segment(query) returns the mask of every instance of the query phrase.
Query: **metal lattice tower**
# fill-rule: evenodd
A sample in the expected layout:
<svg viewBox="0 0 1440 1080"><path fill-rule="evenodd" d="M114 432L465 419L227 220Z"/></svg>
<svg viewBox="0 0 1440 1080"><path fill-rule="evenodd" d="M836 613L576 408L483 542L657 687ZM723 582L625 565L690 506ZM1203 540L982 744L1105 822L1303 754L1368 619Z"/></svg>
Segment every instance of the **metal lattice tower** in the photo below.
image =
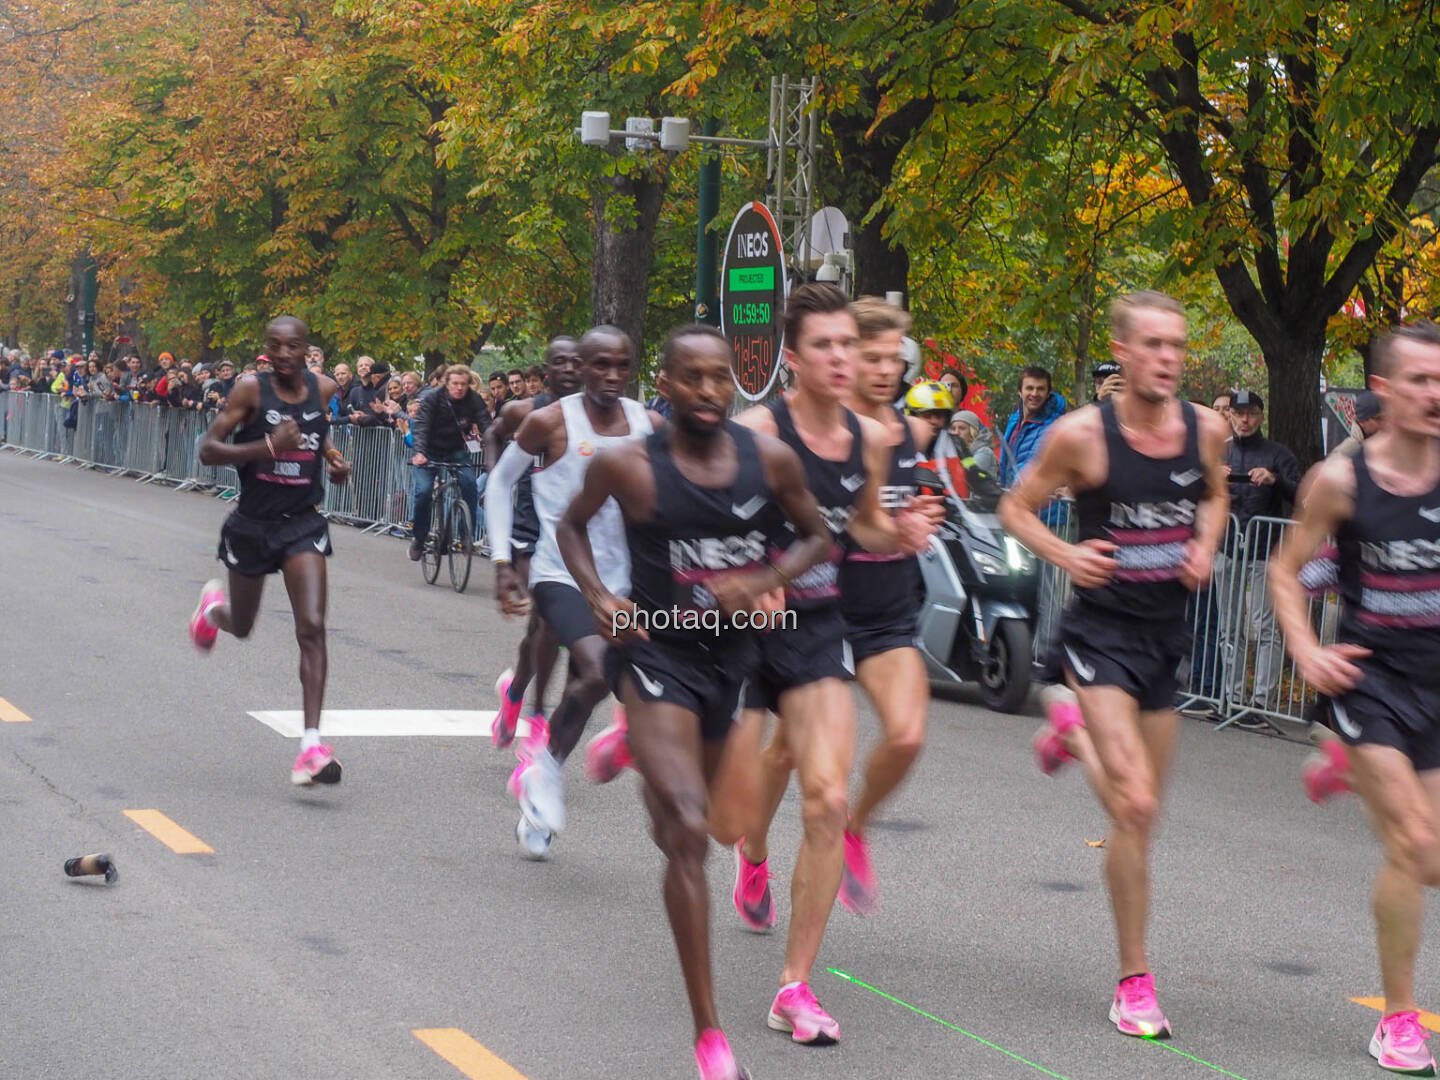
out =
<svg viewBox="0 0 1440 1080"><path fill-rule="evenodd" d="M819 117L814 105L817 83L815 79L792 80L783 75L772 78L769 130L768 136L771 146L767 156L767 202L775 218L785 245L787 260L794 269L803 244L808 246L810 221L813 214Z"/></svg>

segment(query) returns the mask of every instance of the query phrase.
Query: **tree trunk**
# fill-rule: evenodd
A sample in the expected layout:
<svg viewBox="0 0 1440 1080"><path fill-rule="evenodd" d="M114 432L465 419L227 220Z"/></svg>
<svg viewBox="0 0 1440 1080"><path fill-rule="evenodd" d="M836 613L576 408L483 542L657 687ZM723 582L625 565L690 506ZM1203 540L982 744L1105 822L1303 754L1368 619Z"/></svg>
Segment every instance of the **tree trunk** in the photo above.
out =
<svg viewBox="0 0 1440 1080"><path fill-rule="evenodd" d="M1087 295L1086 300L1077 313L1078 326L1073 363L1073 387L1070 402L1072 407L1078 406L1086 401L1090 367L1089 348L1093 331L1094 313L1093 295Z"/></svg>
<svg viewBox="0 0 1440 1080"><path fill-rule="evenodd" d="M203 314L199 318L199 350L197 362L209 365L217 364L223 358L223 350L213 346L215 328L217 321L213 315Z"/></svg>
<svg viewBox="0 0 1440 1080"><path fill-rule="evenodd" d="M87 254L82 250L73 257L70 268L68 294L66 300L64 343L67 353L77 354L82 352L84 331L83 312L84 277L87 264Z"/></svg>
<svg viewBox="0 0 1440 1080"><path fill-rule="evenodd" d="M631 335L639 362L642 358L650 276L654 258L654 238L666 188L665 178L647 173L634 176L605 177L592 200L595 229L591 297L593 324L611 324ZM635 368L636 387L641 365L638 361Z"/></svg>
<svg viewBox="0 0 1440 1080"><path fill-rule="evenodd" d="M135 292L135 281L127 277L121 277L116 284L116 289L119 300L118 307L119 324L117 328L117 335L128 337L133 344L135 353L141 353L140 344L141 328L138 316L139 308L128 299Z"/></svg>
<svg viewBox="0 0 1440 1080"><path fill-rule="evenodd" d="M443 351L432 349L428 349L423 352L424 362L424 373L426 380L437 369L445 365L447 361Z"/></svg>
<svg viewBox="0 0 1440 1080"><path fill-rule="evenodd" d="M880 100L878 90L872 89L864 96L861 107L852 112L830 114L827 119L839 161L838 174L844 178L837 199L851 226L850 244L855 256L855 294L882 296L890 290L908 294L909 255L905 248L886 239L882 233L886 216L882 211L866 223L865 218L880 201L891 181L898 156L915 132L927 121L934 104L927 99L911 102L870 130Z"/></svg>
<svg viewBox="0 0 1440 1080"><path fill-rule="evenodd" d="M1265 360L1268 372L1267 418L1266 435L1285 445L1297 456L1303 470L1322 457L1321 416L1318 388L1325 346L1324 327L1317 332L1302 333L1297 330L1292 337L1265 352Z"/></svg>

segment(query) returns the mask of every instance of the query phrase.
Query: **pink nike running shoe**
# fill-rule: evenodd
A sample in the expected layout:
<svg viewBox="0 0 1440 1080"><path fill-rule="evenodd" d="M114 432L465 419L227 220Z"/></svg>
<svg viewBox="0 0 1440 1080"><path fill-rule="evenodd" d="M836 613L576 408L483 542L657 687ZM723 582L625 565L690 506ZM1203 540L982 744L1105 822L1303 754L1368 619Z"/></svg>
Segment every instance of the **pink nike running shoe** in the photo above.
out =
<svg viewBox="0 0 1440 1080"><path fill-rule="evenodd" d="M1156 998L1153 975L1146 973L1128 978L1119 983L1109 1017L1121 1033L1132 1036L1167 1040L1171 1034L1171 1027Z"/></svg>
<svg viewBox="0 0 1440 1080"><path fill-rule="evenodd" d="M844 834L844 862L838 898L845 908L856 915L869 916L876 914L879 909L878 881L869 856L867 844L863 837L847 829Z"/></svg>
<svg viewBox="0 0 1440 1080"><path fill-rule="evenodd" d="M796 983L781 989L774 1000L767 1021L770 1028L791 1033L794 1041L802 1044L822 1046L835 1044L839 1038L838 1024L823 1010L807 983Z"/></svg>
<svg viewBox="0 0 1440 1080"><path fill-rule="evenodd" d="M202 588L200 599L189 623L189 635L196 649L204 654L210 652L218 638L218 629L208 620L209 611L214 607L227 602L222 583L219 579L211 579Z"/></svg>
<svg viewBox="0 0 1440 1080"><path fill-rule="evenodd" d="M628 727L624 707L617 704L614 712L611 725L594 737L587 746L585 757L585 770L589 779L598 784L611 782L627 767L633 765L633 757L628 746Z"/></svg>
<svg viewBox="0 0 1440 1080"><path fill-rule="evenodd" d="M1344 778L1350 768L1348 753L1344 744L1336 739L1326 739L1319 744L1315 753L1302 765L1301 774L1302 783L1309 799L1319 806L1334 795L1353 790Z"/></svg>
<svg viewBox="0 0 1440 1080"><path fill-rule="evenodd" d="M1050 704L1047 708L1047 722L1037 733L1034 740L1034 748L1038 766L1045 775L1052 775L1066 763L1076 759L1064 746L1064 737L1071 729L1084 727L1083 716L1078 706L1072 702Z"/></svg>
<svg viewBox="0 0 1440 1080"><path fill-rule="evenodd" d="M340 763L334 759L331 747L322 744L300 752L295 761L292 771L292 783L298 786L309 786L316 783L327 784L339 783L342 775Z"/></svg>
<svg viewBox="0 0 1440 1080"><path fill-rule="evenodd" d="M1436 1075L1435 1062L1425 1043L1429 1034L1421 1024L1417 1011L1394 1013L1380 1020L1370 1043L1369 1052L1383 1069L1407 1075L1432 1077Z"/></svg>
<svg viewBox="0 0 1440 1080"><path fill-rule="evenodd" d="M492 725L492 743L497 748L504 748L510 746L515 736L522 705L522 701L512 701L508 694L514 678L513 669L506 669L498 678L495 685L498 701L497 712Z"/></svg>
<svg viewBox="0 0 1440 1080"><path fill-rule="evenodd" d="M743 839L735 845L736 867L736 879L732 897L736 910L747 927L757 933L766 933L775 925L776 917L769 882L768 859L752 864L743 854Z"/></svg>
<svg viewBox="0 0 1440 1080"><path fill-rule="evenodd" d="M718 1029L711 1028L704 1031L695 1045L694 1053L701 1080L750 1080L750 1074L736 1063L726 1036Z"/></svg>

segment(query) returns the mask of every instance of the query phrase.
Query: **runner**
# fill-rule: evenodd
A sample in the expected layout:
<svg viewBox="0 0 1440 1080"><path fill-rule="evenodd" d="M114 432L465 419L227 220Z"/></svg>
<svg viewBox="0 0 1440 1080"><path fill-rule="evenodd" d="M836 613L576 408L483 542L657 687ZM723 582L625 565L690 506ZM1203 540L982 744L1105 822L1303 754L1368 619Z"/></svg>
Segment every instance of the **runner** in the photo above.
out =
<svg viewBox="0 0 1440 1080"><path fill-rule="evenodd" d="M1413 994L1423 915L1423 886L1440 886L1440 569L1440 327L1424 323L1399 328L1378 340L1372 350L1371 385L1384 404L1385 426L1353 455L1334 454L1316 467L1298 519L1269 570L1273 602L1288 648L1306 682L1331 699L1336 729L1348 746L1353 786L1372 811L1387 857L1375 883L1374 908L1385 1007L1368 1049L1384 1070L1415 1075L1436 1074ZM1322 647L1308 619L1300 569L1329 536L1337 541L1340 588L1345 601L1336 645Z"/></svg>
<svg viewBox="0 0 1440 1080"><path fill-rule="evenodd" d="M898 787L923 748L929 699L929 683L917 644L918 618L925 592L916 556L875 555L849 542L837 581L858 683L875 706L884 736L866 763L864 784L844 835L844 869L838 899L853 913L867 916L878 911L879 893L864 830L875 808ZM882 508L897 509L918 491L914 478L918 445L932 440L932 425L919 415L900 416L893 407L906 366L901 347L912 322L904 311L880 299L866 297L853 304L860 336L858 370L847 400L850 410L878 422L891 453L887 483L879 489ZM948 390L943 387L945 420L953 409Z"/></svg>
<svg viewBox="0 0 1440 1080"><path fill-rule="evenodd" d="M725 418L734 393L730 348L722 335L711 327L691 326L674 331L664 347L660 377L674 421L645 440L600 453L559 527L559 546L602 629L618 628L622 645L607 655L607 675L631 718L630 738L657 844L668 859L663 892L695 1023L695 1057L702 1080L733 1080L747 1074L737 1067L717 1016L711 973L706 862L710 792L724 785L726 799L751 801L758 795L755 771L724 752L746 679L758 662L758 644L749 624L783 617L780 588L826 557L832 543L795 453L777 440L757 435ZM614 596L600 579L586 526L612 496L625 517L633 583L630 601ZM766 541L782 510L801 540L773 565L766 562ZM699 627L702 615L714 617L713 627ZM690 630L674 625L688 617Z"/></svg>
<svg viewBox="0 0 1440 1080"><path fill-rule="evenodd" d="M1173 708L1178 664L1192 649L1185 614L1187 594L1205 583L1228 515L1223 456L1228 427L1213 412L1176 399L1186 348L1186 324L1181 304L1164 294L1143 291L1117 300L1111 314L1112 352L1124 370L1124 387L1104 401L1057 419L1036 457L998 507L1002 525L1035 554L1069 572L1076 598L1063 615L1057 643L1083 720L1053 698L1046 700L1052 717L1065 712L1092 740L1102 779L1095 786L1112 824L1105 865L1119 943L1120 977L1109 1018L1124 1035L1168 1038L1171 1026L1158 1004L1144 946L1149 897L1149 850L1161 793L1177 736L1178 720ZM1039 514L1062 485L1074 490L1079 542L1069 544L1047 529ZM1079 733L1054 731L1054 740Z"/></svg>
<svg viewBox="0 0 1440 1080"><path fill-rule="evenodd" d="M337 390L333 379L305 370L309 330L302 321L285 315L272 321L266 329L266 349L274 371L240 377L198 449L202 464L235 467L241 484L238 505L222 527L218 556L228 566L228 593L218 578L206 583L189 627L191 640L202 653L212 650L220 629L242 639L249 636L259 610L266 575L281 572L293 611L299 655L305 729L291 775L293 784L339 783L342 771L329 746L320 743L319 728L327 675L325 616L327 601L326 557L332 552L326 519L317 511L324 494L320 471L325 460L331 483L345 484L352 468L330 445L325 404Z"/></svg>
<svg viewBox="0 0 1440 1080"><path fill-rule="evenodd" d="M512 523L511 489L535 457L542 454L547 466L532 473L532 491L541 533L529 571L530 592L538 612L570 654L571 674L560 702L549 721L548 748L536 745L533 757L512 775L510 787L522 806L516 835L527 857L547 859L553 835L565 829L562 765L577 743L595 706L608 694L602 663L606 644L560 555L554 533L560 517L579 492L586 472L598 449L650 435L657 420L639 403L621 396L634 362L634 345L624 331L605 325L587 332L579 342L583 392L562 398L528 414L492 474L491 485L498 494L487 502L487 521L497 567L496 591L506 614L523 614L529 609L520 580L509 558ZM628 560L618 507L611 503L591 522L590 535L607 587L619 595L628 591Z"/></svg>
<svg viewBox="0 0 1440 1080"><path fill-rule="evenodd" d="M547 731L545 696L559 647L552 629L531 609L526 632L519 645L516 666L503 672L495 684L499 702L492 730L492 743L501 749L512 744L522 710L523 698L533 676L535 680L534 704L527 719L531 744L545 745ZM510 442L524 419L533 411L580 390L580 356L576 339L564 335L553 338L547 345L544 376L548 389L527 398L507 403L485 433L486 458L493 472L505 445ZM511 558L518 583L528 583L530 563L540 533L531 488L531 472L527 469L513 486L514 518L511 540ZM536 457L532 467L543 468L543 458ZM501 497L492 488L487 510L492 501ZM497 589L502 606L509 595Z"/></svg>
<svg viewBox="0 0 1440 1080"><path fill-rule="evenodd" d="M761 757L763 796L749 808L744 841L736 845L737 875L732 899L746 926L763 933L776 922L768 880L767 833L794 767L799 773L804 831L792 884L792 913L781 985L767 1020L773 1029L791 1032L796 1042L824 1045L838 1040L838 1025L821 1007L807 984L842 877L847 809L846 784L854 753L856 732L853 700L846 684L855 674L839 600L837 573L844 535L875 553L915 553L926 544L941 511L931 498L887 514L878 496L890 469L889 433L872 419L856 417L842 405L855 375L859 333L845 293L830 283L797 287L786 302L785 357L794 375L795 389L772 404L746 410L737 423L786 443L800 455L808 486L836 540L829 559L789 584L785 602L798 613L797 630L767 639L760 667L746 691L746 713L735 739L737 752L752 762L759 749L767 709L780 715L775 735ZM784 529L775 539L780 551L794 542Z"/></svg>

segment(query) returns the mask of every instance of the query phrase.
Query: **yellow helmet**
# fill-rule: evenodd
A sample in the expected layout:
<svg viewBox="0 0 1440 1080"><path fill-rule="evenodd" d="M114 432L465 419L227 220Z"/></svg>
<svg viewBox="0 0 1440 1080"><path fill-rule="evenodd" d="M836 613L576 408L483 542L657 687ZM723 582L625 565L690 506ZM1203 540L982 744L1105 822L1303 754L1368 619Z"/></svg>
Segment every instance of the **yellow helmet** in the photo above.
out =
<svg viewBox="0 0 1440 1080"><path fill-rule="evenodd" d="M952 392L943 383L931 381L917 384L908 391L905 398L905 410L911 414L934 411L942 411L948 414L956 408Z"/></svg>

